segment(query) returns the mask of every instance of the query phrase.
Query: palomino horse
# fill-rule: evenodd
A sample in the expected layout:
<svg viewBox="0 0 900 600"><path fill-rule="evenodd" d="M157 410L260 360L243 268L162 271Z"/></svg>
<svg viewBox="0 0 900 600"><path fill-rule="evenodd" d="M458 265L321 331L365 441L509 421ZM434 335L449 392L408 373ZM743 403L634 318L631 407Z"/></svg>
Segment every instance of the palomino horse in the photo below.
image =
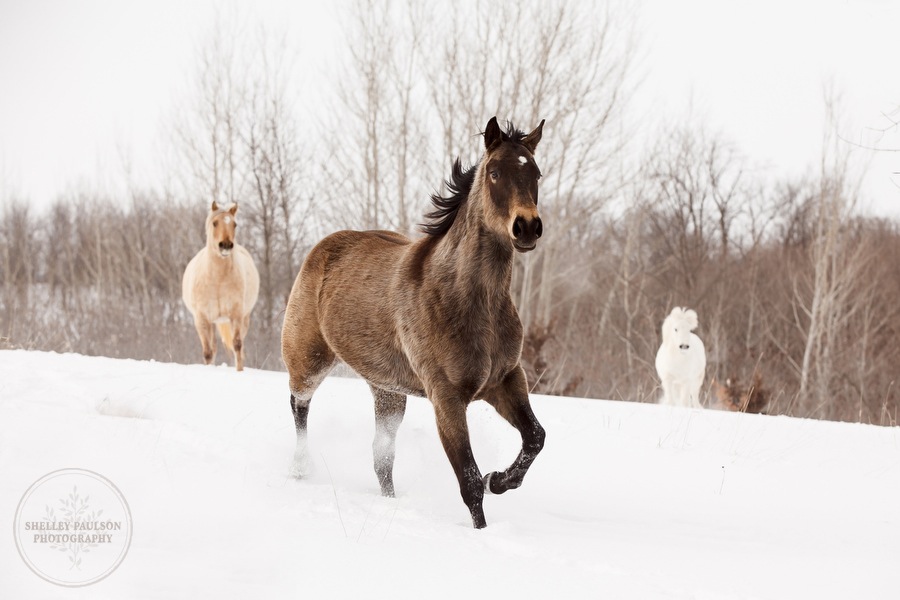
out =
<svg viewBox="0 0 900 600"><path fill-rule="evenodd" d="M289 372L291 403L298 438L291 474L301 477L308 472L307 419L311 395L339 358L368 381L375 401L374 467L384 496L394 496L392 473L396 432L405 412L407 394L428 397L434 406L439 436L457 478L461 493L476 529L486 525L482 503L485 492L499 494L521 485L525 474L543 446L545 433L531 409L525 374L520 362L524 331L509 292L514 253L533 251L543 230L537 207L540 171L532 155L541 138L543 123L527 135L511 126L504 133L493 117L484 129L485 154L475 166L463 171L457 158L449 183L450 197L432 196L435 210L426 216L425 237L416 241L388 231L343 231L330 235L310 251L295 282L287 305L282 335L283 358ZM466 418L467 405L475 399L485 399L522 434L522 450L508 469L482 476L472 454Z"/></svg>
<svg viewBox="0 0 900 600"><path fill-rule="evenodd" d="M237 203L226 209L221 209L214 200L206 220L207 245L194 256L185 269L182 285L183 299L194 318L194 323L202 345L203 359L206 364L212 363L216 354L215 325L225 346L234 353L236 369L242 372L244 363L243 342L248 330L250 313L257 300L259 287L259 276L252 258L245 248L234 242L236 222Z"/></svg>

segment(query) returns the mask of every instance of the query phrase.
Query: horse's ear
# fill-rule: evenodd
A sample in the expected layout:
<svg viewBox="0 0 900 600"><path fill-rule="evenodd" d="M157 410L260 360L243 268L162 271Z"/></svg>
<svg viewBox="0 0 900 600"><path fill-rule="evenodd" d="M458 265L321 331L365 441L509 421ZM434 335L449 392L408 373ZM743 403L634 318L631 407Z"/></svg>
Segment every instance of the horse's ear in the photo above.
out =
<svg viewBox="0 0 900 600"><path fill-rule="evenodd" d="M219 208L217 203L214 199L212 202L211 209L212 212L218 211Z"/></svg>
<svg viewBox="0 0 900 600"><path fill-rule="evenodd" d="M234 216L236 213L238 209L238 204L233 202L231 206L228 210L229 213Z"/></svg>
<svg viewBox="0 0 900 600"><path fill-rule="evenodd" d="M690 309L685 311L684 315L689 327L691 331L698 327L698 315L694 310Z"/></svg>
<svg viewBox="0 0 900 600"><path fill-rule="evenodd" d="M545 120L542 120L538 126L522 140L522 144L528 149L531 154L534 154L536 148L542 137L542 130Z"/></svg>
<svg viewBox="0 0 900 600"><path fill-rule="evenodd" d="M494 149L502 142L503 134L495 116L490 119L485 128L484 135L485 143L485 147L488 152Z"/></svg>

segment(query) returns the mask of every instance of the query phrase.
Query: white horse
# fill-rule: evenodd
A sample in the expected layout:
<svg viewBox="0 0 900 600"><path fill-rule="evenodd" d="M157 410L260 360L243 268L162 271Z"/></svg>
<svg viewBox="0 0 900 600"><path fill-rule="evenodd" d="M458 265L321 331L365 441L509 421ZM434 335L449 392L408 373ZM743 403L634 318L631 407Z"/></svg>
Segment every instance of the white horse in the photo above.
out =
<svg viewBox="0 0 900 600"><path fill-rule="evenodd" d="M664 395L659 403L675 406L701 408L699 397L705 375L706 361L705 347L700 338L692 332L698 325L698 318L695 311L676 306L665 319L662 326L662 343L657 353L655 364L661 382Z"/></svg>
<svg viewBox="0 0 900 600"><path fill-rule="evenodd" d="M204 362L209 365L213 362L216 351L215 329L217 325L223 344L234 353L237 371L242 371L244 360L243 343L248 331L251 312L257 300L259 287L259 276L251 256L245 248L234 242L236 225L237 203L221 209L214 200L206 220L207 243L187 265L183 278L183 299L194 318L195 326L201 343Z"/></svg>

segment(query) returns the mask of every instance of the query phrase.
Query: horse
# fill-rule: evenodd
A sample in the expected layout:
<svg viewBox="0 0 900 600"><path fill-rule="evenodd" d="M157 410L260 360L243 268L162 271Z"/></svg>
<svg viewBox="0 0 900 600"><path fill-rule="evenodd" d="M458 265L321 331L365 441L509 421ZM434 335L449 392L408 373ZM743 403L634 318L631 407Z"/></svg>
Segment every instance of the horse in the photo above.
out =
<svg viewBox="0 0 900 600"><path fill-rule="evenodd" d="M226 348L234 353L236 371L242 371L244 363L244 342L249 328L250 314L258 298L259 286L259 276L252 257L245 248L234 242L235 237L237 204L233 203L228 208L220 208L214 200L206 220L206 246L199 251L188 264L183 275L182 288L183 301L193 316L195 327L200 339L204 364L212 364L216 353L215 325Z"/></svg>
<svg viewBox="0 0 900 600"><path fill-rule="evenodd" d="M697 313L693 310L679 307L675 307L662 323L662 343L657 353L655 364L662 385L663 397L659 403L675 406L701 408L699 397L705 375L706 361L705 347L701 339L692 332L698 325Z"/></svg>
<svg viewBox="0 0 900 600"><path fill-rule="evenodd" d="M765 413L769 400L769 391L763 386L762 377L759 371L754 371L752 378L752 382L749 386L744 384L736 377L726 379L723 386L714 379L711 386L715 394L716 407L725 410L753 413Z"/></svg>
<svg viewBox="0 0 900 600"><path fill-rule="evenodd" d="M396 434L405 412L407 394L427 398L433 404L439 437L457 479L461 495L476 529L486 527L483 502L485 493L500 494L518 487L544 444L545 432L531 409L525 373L520 362L524 331L510 293L514 254L534 251L543 229L537 206L540 170L533 156L542 135L543 121L527 135L509 123L505 133L493 117L484 129L484 155L466 170L457 158L447 183L449 196L432 195L433 208L421 226L424 236L414 241L390 231L341 231L324 238L308 254L295 281L287 304L282 333L282 355L289 374L290 400L297 436L291 474L297 478L308 475L307 420L311 396L338 359L343 361L367 381L374 399L375 435L373 446L374 468L383 496L394 497L393 470ZM479 398L486 401L520 433L523 447L508 469L482 476L473 456L466 418L467 405Z"/></svg>

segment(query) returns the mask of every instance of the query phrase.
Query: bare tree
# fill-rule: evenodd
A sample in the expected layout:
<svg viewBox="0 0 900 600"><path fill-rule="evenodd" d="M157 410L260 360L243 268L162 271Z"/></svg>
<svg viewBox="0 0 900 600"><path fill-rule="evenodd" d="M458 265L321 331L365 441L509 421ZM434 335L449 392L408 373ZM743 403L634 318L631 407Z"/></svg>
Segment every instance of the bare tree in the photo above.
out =
<svg viewBox="0 0 900 600"><path fill-rule="evenodd" d="M323 189L334 208L334 225L339 227L386 228L412 235L429 189L429 178L425 168L431 149L423 124L421 73L425 40L428 34L423 24L427 5L420 0L356 0L345 30L349 42L350 58L337 90L339 111L334 112L329 126L331 151L323 166L330 183Z"/></svg>
<svg viewBox="0 0 900 600"><path fill-rule="evenodd" d="M239 15L217 11L206 40L198 49L198 66L191 83L191 90L183 106L178 107L174 114L175 149L184 157L182 163L188 171L184 185L190 195L209 204L214 200L223 205L240 200L244 192L244 182L239 164L242 158L239 136L239 129L247 103L247 83L249 68L241 47L246 37Z"/></svg>
<svg viewBox="0 0 900 600"><path fill-rule="evenodd" d="M28 306L35 282L39 260L36 230L29 206L21 201L14 199L4 202L0 210L0 279L3 285L3 310L9 328L15 324L19 311L24 307Z"/></svg>
<svg viewBox="0 0 900 600"><path fill-rule="evenodd" d="M301 193L301 179L303 175L304 150L300 145L301 136L297 121L290 108L292 104L289 88L293 63L284 38L279 39L273 44L265 30L260 30L257 40L259 62L252 80L248 82L248 107L244 114L239 136L246 158L245 175L249 183L245 213L249 218L251 237L248 244L259 265L261 277L261 322L264 329L271 330L281 323L277 316L287 299L291 284L299 269L301 242L309 213L310 196Z"/></svg>
<svg viewBox="0 0 900 600"><path fill-rule="evenodd" d="M276 355L279 317L300 264L308 231L313 185L304 186L305 164L310 163L301 133L294 76L298 56L290 49L284 33L274 34L261 26L251 31L236 13L219 12L205 44L200 47L192 88L177 119L176 142L188 168L185 192L201 206L208 207L214 199L222 205L237 201L241 212L239 240L253 255L260 271L260 304L254 314L254 324L261 329L268 342L257 347L268 347L267 356ZM196 222L197 231L202 231L202 218Z"/></svg>
<svg viewBox="0 0 900 600"><path fill-rule="evenodd" d="M818 191L815 198L815 228L809 255L812 279L806 292L795 283L795 301L805 319L797 323L804 332L805 343L800 367L798 397L808 410L812 404L818 407L828 402L835 339L838 329L850 313L850 303L858 286L858 277L864 266L864 257L847 251L845 226L856 201L859 183L851 181L850 164L851 154L836 135L835 104L830 97L825 101L830 123L826 126ZM808 397L811 377L816 374L815 397Z"/></svg>
<svg viewBox="0 0 900 600"><path fill-rule="evenodd" d="M575 273L561 267L560 260L573 241L589 232L601 212L624 184L622 153L627 140L624 112L634 87L632 78L636 49L633 16L624 10L563 0L549 3L504 2L454 6L446 19L450 24L442 38L442 53L432 56L427 75L433 106L443 125L444 165L455 155L472 156L469 143L460 150L458 145L480 129L488 116L498 114L527 124L546 119L548 134L538 153L544 174L541 196L542 208L547 224L540 257L524 255L516 272L517 304L526 327L533 323L547 324L559 299L553 295L560 282ZM587 273L589 265L581 265L581 274Z"/></svg>

